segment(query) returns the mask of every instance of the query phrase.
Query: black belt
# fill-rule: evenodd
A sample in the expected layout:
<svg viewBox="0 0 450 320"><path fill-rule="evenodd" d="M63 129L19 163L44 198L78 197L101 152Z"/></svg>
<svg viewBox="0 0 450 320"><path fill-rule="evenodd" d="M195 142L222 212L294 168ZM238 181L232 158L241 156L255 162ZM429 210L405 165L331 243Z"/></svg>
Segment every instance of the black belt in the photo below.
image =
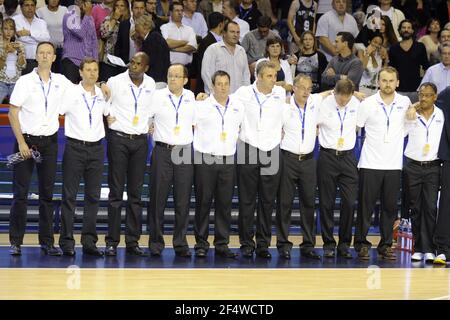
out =
<svg viewBox="0 0 450 320"><path fill-rule="evenodd" d="M141 139L147 139L147 134L129 134L114 130L110 130L110 132L117 136L128 139L132 140Z"/></svg>
<svg viewBox="0 0 450 320"><path fill-rule="evenodd" d="M168 144L158 141L157 142L156 140L155 145L163 148L170 149L170 150L175 148L177 147L182 148L190 146L190 144L182 145L172 145Z"/></svg>
<svg viewBox="0 0 450 320"><path fill-rule="evenodd" d="M23 136L30 139L34 139L45 140L54 138L57 134L58 133L55 133L49 136L37 136L24 133Z"/></svg>
<svg viewBox="0 0 450 320"><path fill-rule="evenodd" d="M410 163L421 166L422 167L427 167L440 166L442 162L440 161L442 160L424 161L418 161L408 158L407 158Z"/></svg>
<svg viewBox="0 0 450 320"><path fill-rule="evenodd" d="M312 159L314 154L313 152L306 154L296 154L286 150L282 150L282 153L292 158L294 158L297 160L302 161L310 159Z"/></svg>
<svg viewBox="0 0 450 320"><path fill-rule="evenodd" d="M320 147L320 150L329 153L331 153L337 156L342 156L353 153L353 149L342 151L333 149L323 148L325 147Z"/></svg>
<svg viewBox="0 0 450 320"><path fill-rule="evenodd" d="M89 146L96 146L101 145L102 139L101 139L98 141L93 142L78 140L70 137L66 137L69 142L82 145Z"/></svg>

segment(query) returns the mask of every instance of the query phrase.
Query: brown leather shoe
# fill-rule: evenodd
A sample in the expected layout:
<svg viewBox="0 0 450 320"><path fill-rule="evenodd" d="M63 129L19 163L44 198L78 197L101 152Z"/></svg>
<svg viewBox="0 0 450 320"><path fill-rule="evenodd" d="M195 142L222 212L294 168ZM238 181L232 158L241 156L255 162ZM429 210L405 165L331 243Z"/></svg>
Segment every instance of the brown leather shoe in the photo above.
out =
<svg viewBox="0 0 450 320"><path fill-rule="evenodd" d="M388 247L387 248L380 252L379 253L380 257L386 260L396 260L397 257L396 256L392 249L393 248Z"/></svg>
<svg viewBox="0 0 450 320"><path fill-rule="evenodd" d="M367 247L362 247L358 254L358 258L362 260L369 260L370 258L369 252L369 248Z"/></svg>

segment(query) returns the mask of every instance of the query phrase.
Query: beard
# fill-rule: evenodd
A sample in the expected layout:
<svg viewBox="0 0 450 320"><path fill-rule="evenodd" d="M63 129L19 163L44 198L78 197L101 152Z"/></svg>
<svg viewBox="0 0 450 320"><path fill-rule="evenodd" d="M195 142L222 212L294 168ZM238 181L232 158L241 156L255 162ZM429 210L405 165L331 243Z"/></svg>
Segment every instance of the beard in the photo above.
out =
<svg viewBox="0 0 450 320"><path fill-rule="evenodd" d="M399 34L401 35L399 36L401 36L403 40L408 40L412 38L413 36L413 34L412 33L404 32Z"/></svg>

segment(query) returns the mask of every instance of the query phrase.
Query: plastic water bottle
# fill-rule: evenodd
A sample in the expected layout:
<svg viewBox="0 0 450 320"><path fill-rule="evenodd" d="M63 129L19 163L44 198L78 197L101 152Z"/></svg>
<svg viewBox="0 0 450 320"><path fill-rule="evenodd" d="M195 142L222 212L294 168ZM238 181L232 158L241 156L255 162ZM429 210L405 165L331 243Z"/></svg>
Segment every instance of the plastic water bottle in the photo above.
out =
<svg viewBox="0 0 450 320"><path fill-rule="evenodd" d="M412 252L413 245L413 241L412 226L411 219L408 219L407 230L407 251Z"/></svg>

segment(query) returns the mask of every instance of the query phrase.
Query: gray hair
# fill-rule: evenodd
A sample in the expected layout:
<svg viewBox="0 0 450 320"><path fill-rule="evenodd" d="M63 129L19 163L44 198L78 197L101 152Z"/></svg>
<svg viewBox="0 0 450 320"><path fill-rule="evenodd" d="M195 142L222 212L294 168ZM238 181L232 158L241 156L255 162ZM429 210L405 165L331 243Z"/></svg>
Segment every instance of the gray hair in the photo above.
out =
<svg viewBox="0 0 450 320"><path fill-rule="evenodd" d="M150 29L154 29L155 26L153 21L151 17L148 15L144 15L135 20L135 25L140 25L146 27L150 27Z"/></svg>

